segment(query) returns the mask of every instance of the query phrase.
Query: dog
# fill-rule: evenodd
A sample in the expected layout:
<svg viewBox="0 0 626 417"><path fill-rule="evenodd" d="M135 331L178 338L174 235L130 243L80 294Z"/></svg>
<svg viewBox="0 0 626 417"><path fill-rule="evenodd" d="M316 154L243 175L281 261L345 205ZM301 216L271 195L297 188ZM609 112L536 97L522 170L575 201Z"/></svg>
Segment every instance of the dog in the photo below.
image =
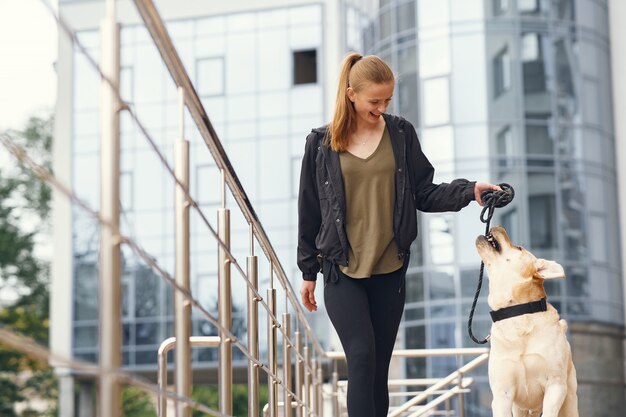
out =
<svg viewBox="0 0 626 417"><path fill-rule="evenodd" d="M488 302L493 320L490 337L491 346L488 367L489 381L493 395L492 410L494 417L530 417L578 417L577 382L570 346L566 337L567 323L559 317L557 310L546 301L547 297L543 284L545 279L565 278L563 267L555 262L537 258L523 247L513 244L503 227L493 227L487 237L479 236L476 240L476 247L488 273L489 287Z"/></svg>

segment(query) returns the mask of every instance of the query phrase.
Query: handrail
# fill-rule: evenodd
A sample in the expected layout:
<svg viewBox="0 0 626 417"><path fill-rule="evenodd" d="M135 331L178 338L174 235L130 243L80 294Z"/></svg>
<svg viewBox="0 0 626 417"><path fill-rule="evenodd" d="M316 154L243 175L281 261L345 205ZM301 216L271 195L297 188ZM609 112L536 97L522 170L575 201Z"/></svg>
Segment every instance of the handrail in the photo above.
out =
<svg viewBox="0 0 626 417"><path fill-rule="evenodd" d="M166 392L168 380L167 375L168 371L167 362L167 354L175 345L176 341L176 337L171 337L164 340L160 345L158 351L158 385L161 392ZM215 347L219 346L221 339L219 336L191 336L188 341L192 347ZM159 393L157 407L157 417L167 417L167 396Z"/></svg>
<svg viewBox="0 0 626 417"><path fill-rule="evenodd" d="M175 84L184 90L185 103L201 135L212 155L218 168L224 172L224 178L243 215L253 228L253 232L266 256L277 272L277 276L286 290L287 296L291 302L301 323L306 329L309 339L318 353L323 354L322 347L305 317L305 313L296 297L295 292L277 256L239 179L195 90L188 74L177 52L164 24L152 0L134 0L135 4L146 27L150 33Z"/></svg>
<svg viewBox="0 0 626 417"><path fill-rule="evenodd" d="M477 356L450 374L442 378L395 379L387 381L390 387L429 386L422 391L412 393L413 397L400 406L391 409L387 417L397 417L407 412L411 413L410 416L419 416L455 395L459 395L459 410L461 417L464 413L462 401L463 394L467 392L466 388L472 384L475 379L463 377L464 375L486 362L489 356L489 349L485 347L477 348L454 348L432 349L397 349L392 352L392 357L417 358L451 356ZM336 367L332 377L331 393L325 392L324 395L333 399L334 403L335 417L339 416L339 402L340 390L345 390L348 381L338 381ZM325 353L325 357L335 362L339 360L345 360L345 353L341 351L331 351ZM416 406L434 394L437 398L413 411ZM408 397L410 393L402 392L397 395ZM450 388L445 388L449 385L455 385Z"/></svg>
<svg viewBox="0 0 626 417"><path fill-rule="evenodd" d="M490 348L443 348L441 349L398 349L393 351L392 357L409 357L413 358L420 357L447 356L451 356L458 355L456 356L469 355L479 355L488 354ZM324 353L324 357L334 360L345 359L345 352L341 351L329 351Z"/></svg>

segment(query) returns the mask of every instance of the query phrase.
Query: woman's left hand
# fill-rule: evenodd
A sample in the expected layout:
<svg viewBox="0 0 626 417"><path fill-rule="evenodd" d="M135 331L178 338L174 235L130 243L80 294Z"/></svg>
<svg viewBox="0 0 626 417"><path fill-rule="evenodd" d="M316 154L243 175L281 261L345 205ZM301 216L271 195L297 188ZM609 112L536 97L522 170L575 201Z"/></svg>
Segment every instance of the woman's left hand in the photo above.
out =
<svg viewBox="0 0 626 417"><path fill-rule="evenodd" d="M492 184L483 182L476 182L475 186L474 191L475 200L477 201L479 205L483 206L483 203L481 198L481 194L486 191L491 190L500 191L501 187L497 185Z"/></svg>

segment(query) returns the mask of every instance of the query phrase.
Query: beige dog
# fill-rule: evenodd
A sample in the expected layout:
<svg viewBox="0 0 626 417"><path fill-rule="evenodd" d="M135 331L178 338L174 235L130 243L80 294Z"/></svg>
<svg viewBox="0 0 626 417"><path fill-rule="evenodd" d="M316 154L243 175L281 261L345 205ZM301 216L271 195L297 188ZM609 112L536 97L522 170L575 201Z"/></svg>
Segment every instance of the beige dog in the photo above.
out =
<svg viewBox="0 0 626 417"><path fill-rule="evenodd" d="M479 236L476 241L476 247L485 265L489 280L489 290L488 303L492 310L493 323L490 337L489 380L493 396L492 410L495 417L519 417L540 416L542 412L544 417L578 417L576 370L573 365L569 343L566 338L567 323L560 319L557 310L545 301L546 295L543 285L544 279L564 278L564 270L558 263L537 258L522 247L512 244L505 230L501 227L493 227L490 232L490 237Z"/></svg>

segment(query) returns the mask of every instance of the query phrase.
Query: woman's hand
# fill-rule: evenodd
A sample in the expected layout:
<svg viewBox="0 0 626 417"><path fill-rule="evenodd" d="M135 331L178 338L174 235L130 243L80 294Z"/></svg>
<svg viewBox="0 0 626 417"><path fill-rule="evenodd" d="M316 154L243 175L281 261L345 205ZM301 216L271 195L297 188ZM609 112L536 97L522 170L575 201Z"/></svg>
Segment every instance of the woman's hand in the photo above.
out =
<svg viewBox="0 0 626 417"><path fill-rule="evenodd" d="M304 305L307 310L312 311L317 311L317 305L315 299L314 293L316 285L316 281L311 281L303 280L301 286L300 292L302 301Z"/></svg>
<svg viewBox="0 0 626 417"><path fill-rule="evenodd" d="M501 187L497 185L492 184L483 182L476 182L475 186L474 191L475 200L477 201L479 205L483 206L483 203L481 197L482 193L486 191L491 190L500 191Z"/></svg>

